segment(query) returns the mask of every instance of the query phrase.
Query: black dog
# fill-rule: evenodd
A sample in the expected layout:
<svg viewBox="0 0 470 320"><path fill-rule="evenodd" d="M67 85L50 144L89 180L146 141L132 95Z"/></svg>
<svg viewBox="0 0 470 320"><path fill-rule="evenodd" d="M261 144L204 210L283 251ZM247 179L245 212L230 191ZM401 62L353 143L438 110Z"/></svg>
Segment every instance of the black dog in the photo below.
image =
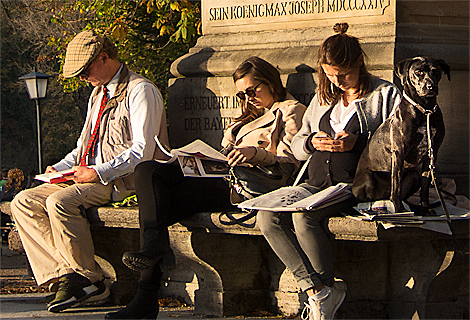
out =
<svg viewBox="0 0 470 320"><path fill-rule="evenodd" d="M429 208L430 165L430 158L428 153L427 120L427 114L430 113L430 133L433 152L435 157L445 135L445 130L443 118L441 111L437 104L438 84L441 78L441 73L445 72L450 82L450 67L442 60L437 60L427 57L417 57L401 61L395 65L395 73L400 78L403 88L403 99L394 114L378 128L372 137L370 142L363 152L359 161L352 189L354 196L360 201L372 201L386 199L390 199L398 211L403 209L402 202L417 191L421 186L419 214L428 215L432 213Z"/></svg>

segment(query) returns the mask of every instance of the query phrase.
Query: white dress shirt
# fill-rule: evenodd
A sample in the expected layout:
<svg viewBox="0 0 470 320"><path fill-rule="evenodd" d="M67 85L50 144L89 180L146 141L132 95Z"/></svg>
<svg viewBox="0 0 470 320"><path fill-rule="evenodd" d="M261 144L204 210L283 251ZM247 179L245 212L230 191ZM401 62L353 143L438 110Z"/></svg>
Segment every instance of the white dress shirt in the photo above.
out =
<svg viewBox="0 0 470 320"><path fill-rule="evenodd" d="M129 96L130 124L133 137L132 146L124 151L108 162L103 163L99 147L100 141L96 144L95 157L89 159L89 163L88 167L93 168L98 174L102 183L106 185L116 178L124 176L133 172L135 167L143 159L152 159L156 144L154 138L155 132L159 132L161 123L150 123L150 119L157 118L152 114L156 112L160 120L162 112L165 112L162 96L156 87L147 82L141 82L135 86ZM78 152L81 147L81 141L78 139L76 148L68 154L59 162L52 167L59 171L70 168L75 165ZM113 96L117 87L118 81L122 66L110 82L107 85L109 98ZM88 112L86 121L92 121L92 132L98 115L99 109L98 107L92 115L89 114L92 106L91 96L88 103ZM101 101L103 95L102 90L97 98Z"/></svg>

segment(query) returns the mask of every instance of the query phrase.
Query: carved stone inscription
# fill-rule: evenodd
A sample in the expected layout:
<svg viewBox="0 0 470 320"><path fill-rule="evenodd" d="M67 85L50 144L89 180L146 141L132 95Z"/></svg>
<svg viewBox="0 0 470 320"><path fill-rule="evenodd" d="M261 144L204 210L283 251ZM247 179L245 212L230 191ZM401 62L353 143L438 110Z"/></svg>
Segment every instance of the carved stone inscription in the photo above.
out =
<svg viewBox="0 0 470 320"><path fill-rule="evenodd" d="M212 77L208 78L183 78L170 80L168 111L170 143L173 148L180 147L196 139L200 139L206 142L215 148L220 148L220 143L223 137L223 133L233 119L239 115L239 102L235 96L236 89L231 78L227 77L223 77L217 78Z"/></svg>
<svg viewBox="0 0 470 320"><path fill-rule="evenodd" d="M261 3L241 5L236 5L221 7L213 7L209 8L209 21L222 20L248 19L253 18L273 17L315 14L321 14L330 12L365 11L367 10L376 11L375 14L382 14L386 7L390 6L390 0L305 0L303 1L288 1L265 3ZM322 17L316 17L319 19Z"/></svg>
<svg viewBox="0 0 470 320"><path fill-rule="evenodd" d="M224 132L233 120L240 115L240 102L235 95L236 91L232 78L228 77L211 78L188 78L172 79L170 83L168 112L170 143L173 148L180 147L196 139L200 139L218 149ZM288 87L296 88L290 92L299 101L307 105L313 97L315 85L311 74L291 75L288 80L288 75L282 75L283 81L287 81ZM305 84L297 85L300 80Z"/></svg>
<svg viewBox="0 0 470 320"><path fill-rule="evenodd" d="M243 0L235 2L231 2L218 0L205 0L203 3L203 24L205 31L210 33L213 31L219 33L224 30L216 27L225 27L230 28L230 32L244 30L247 24L255 28L268 29L272 29L273 24L284 23L287 28L297 27L290 23L297 24L308 21L322 23L321 20L336 18L354 18L370 16L375 17L390 15L393 10L386 10L393 6L395 0L300 0L296 1L262 0ZM237 30L236 26L244 26L244 28Z"/></svg>
<svg viewBox="0 0 470 320"><path fill-rule="evenodd" d="M225 130L232 120L234 114L238 112L239 102L235 96L190 96L188 97L184 97L183 102L183 111L190 111L186 114L195 114L200 116L198 117L186 117L184 120L185 124L184 129L186 131L198 131ZM213 115L210 117L203 115ZM218 115L214 117L217 113Z"/></svg>

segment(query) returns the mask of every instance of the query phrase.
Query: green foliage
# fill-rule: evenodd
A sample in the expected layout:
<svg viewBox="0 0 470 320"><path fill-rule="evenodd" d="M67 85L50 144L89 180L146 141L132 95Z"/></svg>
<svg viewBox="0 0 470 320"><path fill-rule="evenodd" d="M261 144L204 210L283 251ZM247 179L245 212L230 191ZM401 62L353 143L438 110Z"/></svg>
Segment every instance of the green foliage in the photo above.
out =
<svg viewBox="0 0 470 320"><path fill-rule="evenodd" d="M51 37L49 44L57 47L59 59L62 67L65 57L66 44L72 39L75 34L83 30L92 29L109 37L117 46L120 53L120 60L126 63L131 69L145 76L157 84L165 98L166 95L170 64L177 58L187 52L201 32L200 1L150 0L88 0L64 2L61 7L52 7L57 1L49 0L53 13L53 22L66 27L71 24L69 18L71 14L79 18L72 22L85 27L79 30L71 28L65 28L71 30L60 37ZM83 84L77 79L62 79L60 79L66 92L74 91Z"/></svg>
<svg viewBox="0 0 470 320"><path fill-rule="evenodd" d="M35 102L28 99L23 81L18 80L19 77L34 70L53 75L50 79L46 98L41 100L42 140L43 166L50 165L59 160L74 148L86 113L87 101L91 90L90 86L76 79L65 79L61 76L67 43L78 33L87 29L93 29L107 36L116 43L120 52L120 60L126 63L130 69L144 75L155 83L166 99L170 66L173 61L186 53L194 43L201 30L200 15L200 1L138 0L18 0L14 1L0 1L1 19L1 107L1 160L2 168L20 167L27 175L33 169L37 170L37 147Z"/></svg>

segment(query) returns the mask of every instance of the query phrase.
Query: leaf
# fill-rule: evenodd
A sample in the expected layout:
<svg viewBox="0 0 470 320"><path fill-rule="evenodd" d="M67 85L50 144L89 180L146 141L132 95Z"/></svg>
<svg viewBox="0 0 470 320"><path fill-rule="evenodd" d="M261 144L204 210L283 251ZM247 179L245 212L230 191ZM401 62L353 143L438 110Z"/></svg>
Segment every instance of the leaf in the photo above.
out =
<svg viewBox="0 0 470 320"><path fill-rule="evenodd" d="M147 13L150 13L154 11L155 9L155 5L153 0L152 0L148 2L147 7Z"/></svg>
<svg viewBox="0 0 470 320"><path fill-rule="evenodd" d="M170 6L171 10L175 11L179 11L180 10L180 6L178 2L176 1L172 1L174 2L171 2Z"/></svg>

